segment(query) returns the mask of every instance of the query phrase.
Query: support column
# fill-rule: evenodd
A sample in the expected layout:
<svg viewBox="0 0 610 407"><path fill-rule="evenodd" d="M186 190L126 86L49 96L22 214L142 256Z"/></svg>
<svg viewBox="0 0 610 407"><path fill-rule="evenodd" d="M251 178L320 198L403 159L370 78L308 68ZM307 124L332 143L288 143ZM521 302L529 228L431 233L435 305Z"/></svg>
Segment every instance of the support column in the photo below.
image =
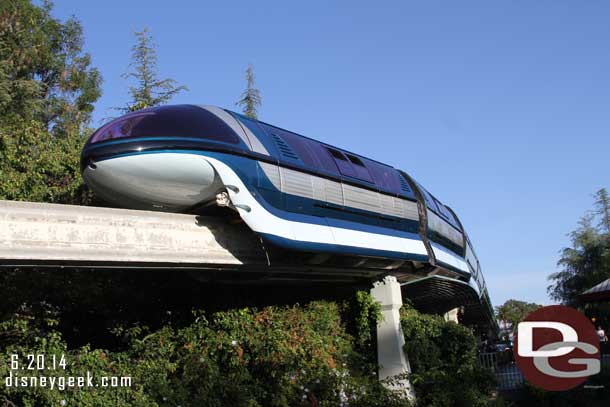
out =
<svg viewBox="0 0 610 407"><path fill-rule="evenodd" d="M454 322L459 324L458 314L459 312L459 308L454 308L444 314L444 317L445 321L450 322L448 321Z"/></svg>
<svg viewBox="0 0 610 407"><path fill-rule="evenodd" d="M394 276L386 276L383 281L375 282L371 291L373 298L381 304L382 319L378 321L377 330L378 361L379 367L379 380L398 375L411 372L409 362L403 348L405 342L403 333L401 328L399 311L402 305L402 298L400 285ZM414 391L410 383L407 379L403 379L387 387L393 389L405 392L406 396L412 400L415 396Z"/></svg>

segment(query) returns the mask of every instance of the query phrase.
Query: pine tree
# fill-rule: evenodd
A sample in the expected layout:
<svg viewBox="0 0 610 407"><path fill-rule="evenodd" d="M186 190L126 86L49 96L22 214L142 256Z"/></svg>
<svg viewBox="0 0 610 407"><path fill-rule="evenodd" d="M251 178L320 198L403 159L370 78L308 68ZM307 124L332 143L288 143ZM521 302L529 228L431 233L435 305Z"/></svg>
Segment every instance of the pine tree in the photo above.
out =
<svg viewBox="0 0 610 407"><path fill-rule="evenodd" d="M132 61L130 65L133 70L123 75L124 79L133 79L137 82L137 86L130 86L129 91L132 99L127 108L119 108L119 110L126 111L134 111L164 104L181 91L188 90L186 86L178 86L176 81L170 78L162 79L158 79L157 66L157 55L152 38L147 27L141 31L136 31L135 34L137 42L132 48Z"/></svg>
<svg viewBox="0 0 610 407"><path fill-rule="evenodd" d="M596 212L600 219L599 227L606 233L610 233L610 196L608 192L605 188L602 188L596 192L594 196L595 198L595 206Z"/></svg>
<svg viewBox="0 0 610 407"><path fill-rule="evenodd" d="M248 117L255 119L257 118L257 112L262 104L262 98L260 94L260 90L255 87L255 81L253 69L252 65L248 65L245 76L247 82L247 86L246 90L242 93L241 98L235 105L241 106L244 114Z"/></svg>

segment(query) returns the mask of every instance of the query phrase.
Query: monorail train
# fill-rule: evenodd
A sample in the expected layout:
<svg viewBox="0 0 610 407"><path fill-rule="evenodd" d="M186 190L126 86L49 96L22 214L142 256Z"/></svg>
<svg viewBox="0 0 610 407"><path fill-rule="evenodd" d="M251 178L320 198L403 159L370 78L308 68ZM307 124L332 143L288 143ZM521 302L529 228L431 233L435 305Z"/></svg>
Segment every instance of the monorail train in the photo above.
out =
<svg viewBox="0 0 610 407"><path fill-rule="evenodd" d="M208 205L226 206L237 212L245 224L270 245L294 251L384 260L389 270L396 261L432 265L435 270L465 281L482 278L478 261L463 227L455 213L405 172L368 158L214 106L173 105L146 109L125 115L103 126L91 136L81 154L83 179L102 198L123 207L176 212L189 212Z"/></svg>

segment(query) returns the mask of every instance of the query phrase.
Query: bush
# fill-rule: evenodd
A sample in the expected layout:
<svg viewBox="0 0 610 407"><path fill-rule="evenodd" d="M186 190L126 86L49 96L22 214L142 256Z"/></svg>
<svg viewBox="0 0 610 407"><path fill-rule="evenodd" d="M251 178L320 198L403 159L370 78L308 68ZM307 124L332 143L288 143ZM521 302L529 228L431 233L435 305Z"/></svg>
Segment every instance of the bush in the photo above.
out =
<svg viewBox="0 0 610 407"><path fill-rule="evenodd" d="M80 175L80 150L85 141L77 131L60 137L49 133L42 123L33 120L29 121L18 120L14 123L0 127L0 192L0 199L58 203L85 203L91 199L87 194Z"/></svg>
<svg viewBox="0 0 610 407"><path fill-rule="evenodd" d="M472 407L489 405L492 401L492 392L494 388L494 379L492 373L478 367L476 356L476 339L469 328L451 322L447 322L440 316L421 314L406 304L401 311L401 323L405 338L405 350L409 358L412 371L409 377L415 389L418 405L434 407Z"/></svg>
<svg viewBox="0 0 610 407"><path fill-rule="evenodd" d="M48 368L32 374L55 377L82 376L89 372L94 376L132 377L132 386L115 389L101 388L59 389L0 386L0 406L60 406L63 400L66 406L256 406L407 406L408 402L380 385L377 376L375 327L380 314L379 304L365 291L324 291L323 287L298 288L240 287L195 282L187 276L161 272L155 273L50 270L14 270L0 274L0 357L0 377L4 379L9 373L11 355L45 354L47 358L66 356L66 370ZM422 315L405 305L402 316L407 351L414 371L411 377L421 406L481 406L488 400L492 383L489 376L475 368L475 339L468 329L433 316Z"/></svg>
<svg viewBox="0 0 610 407"><path fill-rule="evenodd" d="M200 311L194 312L191 323L179 329L168 324L152 332L141 326L117 327L112 332L127 344L120 350L91 349L88 345L70 350L58 329L58 315L52 307L34 312L17 313L0 325L0 350L5 361L0 368L1 377L8 377L11 355L45 354L46 358L66 356L66 370L48 368L31 374L59 377L77 375L132 377L132 386L116 389L96 387L80 389L52 390L46 388L0 387L0 405L47 406L65 405L70 406L255 406L396 406L407 405L406 401L382 387L377 380L376 369L356 348L368 345L355 337L349 326L357 326L362 330L371 330L367 325L375 311L365 294L360 294L352 304L314 301L302 306L275 306L235 309L210 314ZM345 322L347 316L360 322L354 324Z"/></svg>

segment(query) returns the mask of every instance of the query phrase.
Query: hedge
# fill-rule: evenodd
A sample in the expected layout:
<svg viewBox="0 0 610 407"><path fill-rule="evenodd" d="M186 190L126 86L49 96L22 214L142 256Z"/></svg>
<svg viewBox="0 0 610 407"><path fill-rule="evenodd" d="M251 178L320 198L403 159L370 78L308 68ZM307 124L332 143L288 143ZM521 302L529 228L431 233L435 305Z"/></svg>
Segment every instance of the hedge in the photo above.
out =
<svg viewBox="0 0 610 407"><path fill-rule="evenodd" d="M313 301L303 305L243 308L211 313L193 311L191 324L181 327L172 327L170 323L153 331L141 326L115 327L112 333L125 344L122 350L94 349L87 345L70 349L58 328L60 321L51 309L33 317L31 312L17 313L0 324L0 349L5 362L0 367L0 374L3 378L9 375L11 355L45 354L47 359L66 357L66 370L47 368L41 371L12 371L18 374L44 375L53 377L79 375L132 377L132 387L112 389L98 387L78 389L53 389L0 386L0 405L15 406L173 406L407 406L408 402L380 385L370 355L374 355L372 330L378 309L367 293L360 293L353 301L339 302Z"/></svg>
<svg viewBox="0 0 610 407"><path fill-rule="evenodd" d="M405 340L404 348L408 356L412 371L409 378L415 389L418 405L430 407L479 407L503 402L494 398L495 384L493 374L487 370L479 367L477 363L477 346L475 337L470 329L462 325L446 321L441 316L422 314L409 305L404 305L401 311L401 324Z"/></svg>

